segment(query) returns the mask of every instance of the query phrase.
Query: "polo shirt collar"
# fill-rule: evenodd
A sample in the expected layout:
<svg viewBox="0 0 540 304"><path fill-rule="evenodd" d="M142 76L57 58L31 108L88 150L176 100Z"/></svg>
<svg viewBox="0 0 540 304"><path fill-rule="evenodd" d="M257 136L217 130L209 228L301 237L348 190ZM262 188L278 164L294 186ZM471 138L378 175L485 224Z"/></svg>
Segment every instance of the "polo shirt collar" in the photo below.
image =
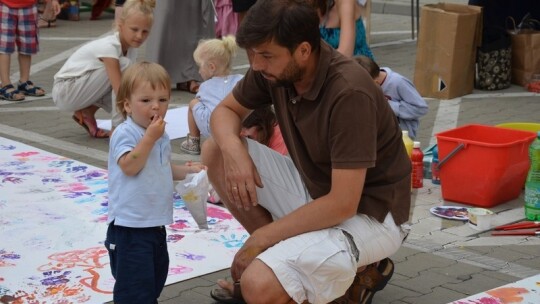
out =
<svg viewBox="0 0 540 304"><path fill-rule="evenodd" d="M331 46L321 39L320 50L318 64L316 71L316 77L310 90L305 93L302 97L308 100L313 101L317 99L327 77L329 67L333 56L332 52L335 51Z"/></svg>

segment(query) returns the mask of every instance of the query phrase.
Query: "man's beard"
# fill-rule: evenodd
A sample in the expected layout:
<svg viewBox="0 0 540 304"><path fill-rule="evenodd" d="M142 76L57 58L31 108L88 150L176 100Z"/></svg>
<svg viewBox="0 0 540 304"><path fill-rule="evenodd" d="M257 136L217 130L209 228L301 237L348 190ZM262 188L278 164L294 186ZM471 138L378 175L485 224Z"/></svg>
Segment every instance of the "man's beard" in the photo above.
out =
<svg viewBox="0 0 540 304"><path fill-rule="evenodd" d="M304 70L301 69L298 65L295 60L291 60L289 64L285 67L284 71L277 77L276 78L276 84L282 86L287 86L292 84L301 80L304 74Z"/></svg>

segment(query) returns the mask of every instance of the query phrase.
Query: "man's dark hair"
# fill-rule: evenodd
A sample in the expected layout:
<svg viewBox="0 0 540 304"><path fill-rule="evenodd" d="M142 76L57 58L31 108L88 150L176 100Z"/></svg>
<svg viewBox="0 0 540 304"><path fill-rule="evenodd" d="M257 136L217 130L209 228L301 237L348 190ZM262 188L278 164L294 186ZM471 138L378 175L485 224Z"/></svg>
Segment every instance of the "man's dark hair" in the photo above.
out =
<svg viewBox="0 0 540 304"><path fill-rule="evenodd" d="M252 48L267 42L273 41L279 45L285 47L292 53L301 42L308 42L314 51L318 50L320 46L319 19L316 11L313 6L304 0L259 0L250 9L243 20L237 32L236 37L237 44L244 49Z"/></svg>

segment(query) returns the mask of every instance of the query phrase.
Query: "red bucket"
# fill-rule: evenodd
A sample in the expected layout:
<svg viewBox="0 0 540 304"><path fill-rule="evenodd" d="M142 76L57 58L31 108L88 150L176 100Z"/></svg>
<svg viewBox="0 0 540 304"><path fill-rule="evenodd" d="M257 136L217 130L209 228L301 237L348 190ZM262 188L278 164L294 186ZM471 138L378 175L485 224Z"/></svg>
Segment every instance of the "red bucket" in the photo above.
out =
<svg viewBox="0 0 540 304"><path fill-rule="evenodd" d="M526 178L530 163L528 153L529 144L536 138L536 134L531 132L480 125L471 124L436 134L438 145L440 174L442 197L446 200L482 207L491 207L519 197Z"/></svg>

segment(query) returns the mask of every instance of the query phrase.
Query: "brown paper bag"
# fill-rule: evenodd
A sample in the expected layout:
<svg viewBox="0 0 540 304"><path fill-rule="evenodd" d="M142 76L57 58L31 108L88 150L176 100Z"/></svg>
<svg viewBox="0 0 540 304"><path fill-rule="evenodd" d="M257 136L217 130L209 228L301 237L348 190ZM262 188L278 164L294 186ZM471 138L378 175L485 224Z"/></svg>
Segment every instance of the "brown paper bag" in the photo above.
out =
<svg viewBox="0 0 540 304"><path fill-rule="evenodd" d="M532 75L540 73L540 31L537 31L529 29L524 29L516 33L515 31L510 31L512 43L512 62L511 66L512 72L512 83L523 86L526 86L530 80Z"/></svg>
<svg viewBox="0 0 540 304"><path fill-rule="evenodd" d="M473 92L475 73L476 49L481 44L482 24L482 7L461 4L439 3L422 6L418 39L414 79L414 83L421 96L443 99L455 98Z"/></svg>

